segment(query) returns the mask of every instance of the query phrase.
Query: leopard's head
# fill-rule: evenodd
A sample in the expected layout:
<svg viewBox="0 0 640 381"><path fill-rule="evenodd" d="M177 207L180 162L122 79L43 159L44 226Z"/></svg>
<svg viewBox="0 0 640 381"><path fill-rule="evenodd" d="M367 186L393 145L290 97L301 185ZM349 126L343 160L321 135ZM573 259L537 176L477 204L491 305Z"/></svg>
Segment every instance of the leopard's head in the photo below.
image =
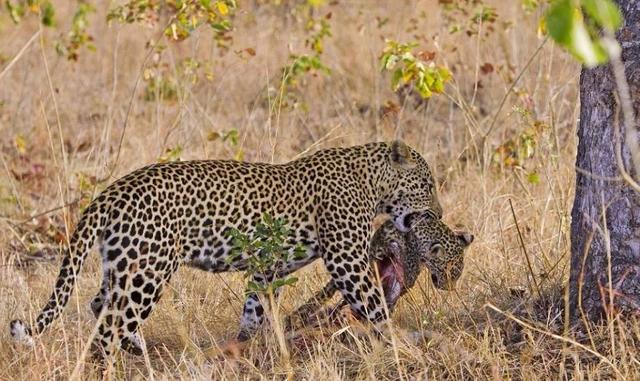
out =
<svg viewBox="0 0 640 381"><path fill-rule="evenodd" d="M390 215L395 227L402 232L409 231L409 226L406 220L411 213L420 212L428 212L438 219L442 216L442 210L437 197L436 182L430 167L426 161L419 153L400 141L394 141L388 145L388 160L389 168L388 175L384 182L384 195L379 206L379 211Z"/></svg>
<svg viewBox="0 0 640 381"><path fill-rule="evenodd" d="M474 237L470 232L455 231L451 229L438 218L434 218L431 213L415 213L407 216L407 222L411 227L408 233L404 233L408 252L419 253L422 260L430 271L433 283L436 288L446 290L452 290L463 272L465 249L474 241Z"/></svg>

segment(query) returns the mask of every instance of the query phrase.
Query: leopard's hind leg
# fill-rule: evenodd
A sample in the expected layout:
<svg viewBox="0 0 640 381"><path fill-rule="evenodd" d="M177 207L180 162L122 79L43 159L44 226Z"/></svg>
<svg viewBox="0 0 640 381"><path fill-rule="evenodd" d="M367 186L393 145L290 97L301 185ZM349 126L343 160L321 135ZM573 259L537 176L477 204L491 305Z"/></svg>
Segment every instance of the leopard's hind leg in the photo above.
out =
<svg viewBox="0 0 640 381"><path fill-rule="evenodd" d="M179 259L172 255L168 255L163 249L151 254L149 247L155 247L151 243L141 240L137 246L128 249L126 254L104 262L105 274L100 292L94 297L91 304L93 312L101 319L97 334L94 340L94 350L101 351L105 358L112 356L118 349L123 349L135 355L143 355L144 347L139 330L141 325L149 316L161 298L163 289L179 266ZM107 248L103 251L109 253L111 249Z"/></svg>

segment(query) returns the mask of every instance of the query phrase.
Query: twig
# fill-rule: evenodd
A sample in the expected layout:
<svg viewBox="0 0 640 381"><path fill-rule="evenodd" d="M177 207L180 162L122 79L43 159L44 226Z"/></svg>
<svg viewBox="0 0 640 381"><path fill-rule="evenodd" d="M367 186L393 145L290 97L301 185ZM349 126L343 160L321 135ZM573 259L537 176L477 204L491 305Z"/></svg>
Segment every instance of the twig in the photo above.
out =
<svg viewBox="0 0 640 381"><path fill-rule="evenodd" d="M108 178L113 176L118 164L124 138L127 129L129 117L133 106L134 98L144 71L144 68L161 39L165 36L162 32L150 46L139 71L134 85L128 105L123 124L123 129L119 139L116 157L112 166L109 170ZM162 31L169 27L176 18L188 8L184 7L173 15L162 29Z"/></svg>
<svg viewBox="0 0 640 381"><path fill-rule="evenodd" d="M490 126L483 136L483 143L484 143L495 127L498 117L505 104L508 97L524 74L532 63L535 58L539 53L542 49L550 37L547 35L539 45L520 72L516 78L512 83L507 91L504 95L502 99Z"/></svg>
<svg viewBox="0 0 640 381"><path fill-rule="evenodd" d="M29 39L21 49L11 61L5 67L0 73L0 81L6 74L11 68L22 56L26 51L29 46L33 43L40 34L41 33L41 29L39 29L39 30L35 32L33 36Z"/></svg>
<svg viewBox="0 0 640 381"><path fill-rule="evenodd" d="M614 111L614 123L613 127L614 131L615 147L615 154L616 164L620 172L623 181L624 181L636 191L640 193L640 186L631 176L626 170L622 156L621 135L620 137L622 127L619 121L619 113L620 103L622 103L617 96L616 108ZM636 167L636 177L638 174L638 170L640 168ZM635 135L630 139L635 142ZM629 136L627 134L626 138L627 142L629 140ZM628 123L625 121L625 126Z"/></svg>
<svg viewBox="0 0 640 381"><path fill-rule="evenodd" d="M575 168L576 172L577 172L592 179L597 180L611 182L618 182L623 181L623 177L612 177L606 176L596 175L589 171L576 166Z"/></svg>
<svg viewBox="0 0 640 381"><path fill-rule="evenodd" d="M632 104L628 82L626 78L625 69L621 59L621 48L612 32L607 30L603 38L604 46L609 54L612 70L616 83L616 87L618 91L624 119L625 131L625 142L629 149L634 167L636 178L640 173L640 146L637 140L637 132L634 112ZM638 191L636 182L634 188Z"/></svg>
<svg viewBox="0 0 640 381"><path fill-rule="evenodd" d="M538 285L536 281L535 277L526 247L519 226L515 213L512 203L511 199L509 199L509 203L510 207L517 231L520 243L524 253L528 269L531 275L533 284L537 294L538 294L538 297L542 299L541 293Z"/></svg>
<svg viewBox="0 0 640 381"><path fill-rule="evenodd" d="M74 205L78 203L81 199L82 198L77 198L77 199L56 207L37 214L32 216L16 224L16 226L24 225L25 224L34 219L36 219L40 217L66 208Z"/></svg>
<svg viewBox="0 0 640 381"><path fill-rule="evenodd" d="M589 319L583 307L582 302L582 292L584 284L585 272L586 264L589 253L589 250L593 241L595 234L595 229L588 236L583 249L581 265L577 283L578 287L578 292L577 299L578 309L580 313L580 318L587 331L587 333L590 341L593 346L595 342L592 334L590 326Z"/></svg>

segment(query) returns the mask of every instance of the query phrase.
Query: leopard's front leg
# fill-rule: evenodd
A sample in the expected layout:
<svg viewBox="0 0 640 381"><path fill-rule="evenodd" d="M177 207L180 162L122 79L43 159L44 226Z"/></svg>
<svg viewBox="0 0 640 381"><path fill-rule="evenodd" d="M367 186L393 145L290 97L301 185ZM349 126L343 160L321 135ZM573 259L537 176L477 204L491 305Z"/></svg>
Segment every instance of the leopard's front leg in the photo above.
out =
<svg viewBox="0 0 640 381"><path fill-rule="evenodd" d="M237 337L238 341L245 341L252 337L254 333L260 329L264 321L265 309L260 299L258 292L254 290L247 290L240 323L240 330ZM261 274L257 273L253 275L252 280L256 285L264 286L272 282L275 278L275 273ZM276 288L274 296L277 298L279 294L279 290Z"/></svg>
<svg viewBox="0 0 640 381"><path fill-rule="evenodd" d="M347 226L347 230L337 228L343 224L336 223L330 218L323 218L318 225L320 246L325 265L332 278L333 283L350 305L353 311L373 323L379 332L383 331L388 319L388 312L384 305L384 299L382 289L379 285L373 267L370 263L368 254L371 231L371 223L352 224Z"/></svg>
<svg viewBox="0 0 640 381"><path fill-rule="evenodd" d="M237 339L241 341L245 341L251 338L255 332L259 330L264 323L266 311L258 294L256 291L247 290L246 294L247 296L244 305L240 325L240 330L238 334ZM253 274L252 281L259 286L266 286L275 280L284 278L300 268L310 263L316 259L316 252L309 252L307 256L285 264L279 268L265 274L257 273ZM280 293L280 288L276 288L274 296L277 298ZM293 249L289 249L291 252L291 257L293 254Z"/></svg>

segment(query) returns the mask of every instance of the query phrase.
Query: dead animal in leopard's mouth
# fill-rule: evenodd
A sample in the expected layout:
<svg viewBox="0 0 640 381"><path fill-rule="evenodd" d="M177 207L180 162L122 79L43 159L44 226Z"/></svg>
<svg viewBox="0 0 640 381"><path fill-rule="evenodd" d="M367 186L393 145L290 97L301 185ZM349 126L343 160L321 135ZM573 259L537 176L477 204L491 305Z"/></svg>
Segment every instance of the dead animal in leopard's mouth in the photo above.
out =
<svg viewBox="0 0 640 381"><path fill-rule="evenodd" d="M407 290L405 278L405 269L403 263L398 256L399 255L389 255L375 262L377 267L384 294L385 300L389 309L392 310L398 300Z"/></svg>

